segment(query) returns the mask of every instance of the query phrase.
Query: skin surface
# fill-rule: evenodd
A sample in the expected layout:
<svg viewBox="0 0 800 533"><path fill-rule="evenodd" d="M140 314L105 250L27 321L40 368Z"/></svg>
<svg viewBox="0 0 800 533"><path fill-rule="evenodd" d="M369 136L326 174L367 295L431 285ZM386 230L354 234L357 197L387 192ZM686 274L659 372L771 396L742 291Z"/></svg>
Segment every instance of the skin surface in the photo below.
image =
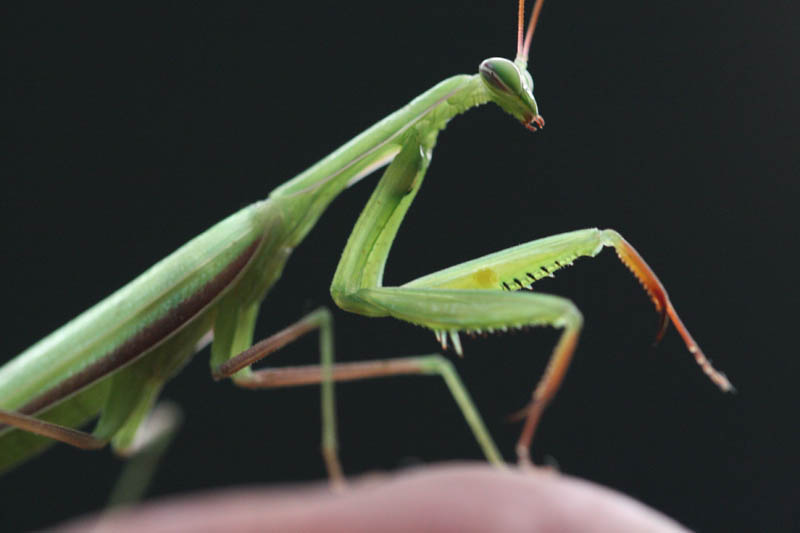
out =
<svg viewBox="0 0 800 533"><path fill-rule="evenodd" d="M481 464L454 463L408 470L396 475L362 477L352 482L348 490L334 494L324 484L280 489L252 487L211 492L169 499L133 508L81 519L64 525L58 531L170 532L193 531L305 531L324 532L335 531L364 532L374 531L463 532L493 531L498 532L533 531L585 532L618 531L680 532L687 530L667 517L622 494L584 480L558 474L549 470L501 470Z"/></svg>

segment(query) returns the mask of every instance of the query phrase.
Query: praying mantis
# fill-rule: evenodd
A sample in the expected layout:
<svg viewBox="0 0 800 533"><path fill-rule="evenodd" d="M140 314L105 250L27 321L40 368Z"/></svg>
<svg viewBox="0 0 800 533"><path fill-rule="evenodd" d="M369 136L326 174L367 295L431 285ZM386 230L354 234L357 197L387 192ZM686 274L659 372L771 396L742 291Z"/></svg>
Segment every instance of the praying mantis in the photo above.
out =
<svg viewBox="0 0 800 533"><path fill-rule="evenodd" d="M480 291L468 295L479 299L487 299L498 298L499 312L512 308L513 304L505 305L505 302L521 302L525 300L537 301L542 305L536 309L547 307L546 301L556 307L563 306L563 311L556 319L551 316L547 320L566 327L568 331L567 336L562 338L558 353L560 358L559 363L554 367L556 374L566 369L566 364L564 359L568 359L573 344L577 339L577 332L580 320L576 310L560 299L549 300L545 295L540 296L533 294L500 292L496 294L485 289L495 289L516 288L516 280L527 283L524 277L529 274L533 277L548 275L554 270L572 260L572 255L591 255L598 251L599 246L609 244L613 245L621 251L629 263L633 264L634 268L638 268L640 275L646 276L650 284L650 290L654 292L661 309L665 313L674 312L663 294L659 293L660 287L653 282L651 275L640 262L638 258L615 233L596 233L591 230L581 234L574 234L570 237L561 237L566 240L559 244L557 240L545 241L548 246L556 245L564 247L549 260L543 262L541 256L533 259L526 256L525 260L527 264L521 270L506 273L502 271L511 263L510 255L498 256L480 261L455 270L447 271L443 275L447 273L465 276L478 276L473 279L478 285L468 285L470 290ZM288 184L277 191L283 191L276 196L280 196L288 192L285 196L293 199L286 202L298 202L286 208L292 211L287 215L281 215L285 219L290 219L292 223L301 226L294 235L287 229L285 234L276 242L272 243L273 249L290 248L300 244L302 238L299 234L312 228L303 225L312 225L316 220L309 221L305 218L310 211L316 217L322 215L323 208L315 202L325 203L338 193L343 191L354 179L373 165L383 162L381 158L357 160L351 155L346 158L346 163L350 164L355 172L354 176L331 177L324 173L320 174L319 170L307 175L301 175L303 180L315 178L321 183L317 185L299 186L297 182ZM417 282L407 286L404 294L400 294L401 306L399 310L394 311L396 317L412 321L422 322L426 326L433 324L433 328L439 331L439 343L445 343L459 351L460 339L458 332L462 326L474 326L474 329L502 329L510 324L493 324L479 321L485 319L481 316L477 322L466 324L452 322L463 315L459 313L457 317L447 319L451 322L435 322L442 319L426 317L422 320L421 315L427 314L427 309L416 309L416 305L429 306L443 306L446 305L436 299L450 296L446 293L440 291L453 290L452 287L443 287L441 278L427 278L423 277ZM428 140L418 139L410 144L404 141L396 152L389 151L379 154L386 158L395 155L399 158L402 154L402 159L395 159L397 164L395 168L400 170L412 168L418 169L413 178L406 177L404 182L400 177L390 179L384 178L383 184L387 187L393 184L397 187L403 185L392 194L400 198L400 203L395 215L388 215L392 225L399 225L401 216L400 210L405 209L411 201L419 188L424 174L424 170L433 148ZM347 286L359 270L371 270L363 265L349 264L345 262L335 277L334 299L346 308L367 314L378 314L384 311L376 311L375 307L376 303L370 295L366 302L352 300L350 291ZM235 314L244 311L253 315L253 304L250 299L258 300L265 288L257 287L252 291L253 295L248 296L237 293L235 297L231 296L232 301L223 305L222 301L214 298L224 299L226 295L235 293L234 289L226 287L221 289L219 293L211 298L207 305L219 305L216 320L225 317L229 320L236 322ZM211 360L218 370L223 360L230 356L236 355L237 351L246 347L249 343L249 339L239 339L237 335L232 336L237 338L230 341L228 349L219 348L226 342L220 335L218 330L215 342L216 351ZM379 279L385 257L380 254L388 254L390 244L393 236L382 236L373 236L381 245L381 252L375 260L376 264L367 277L374 281ZM193 348L200 337L210 327L208 323L193 319L192 325L197 325L198 330L175 342L178 347L188 349ZM539 403L533 402L531 413L526 426L525 440L529 444L540 413L545 404L540 401ZM501 68L499 63L487 65L482 78L470 78L486 84L485 79L497 81L493 76L501 76L500 72L492 72L493 68ZM264 283L269 284L276 281L282 265L276 264L270 264L265 268L259 269L273 276ZM11 385L0 388L0 395L9 394L16 394L20 396L24 396L29 400L35 397L36 392L32 393L28 392L24 394L16 390L11 390ZM256 265L252 258L258 254L254 249L234 277L239 276L238 272L246 270L250 272L251 265ZM275 222L270 216L279 217L272 210L265 215L261 214L268 222L271 228L277 227L286 228L283 222ZM721 375L714 372L710 367L706 366L707 371L717 382L723 388L727 388L728 384ZM338 467L329 446L328 462L333 476L338 476ZM524 122L529 126L538 125L537 114L530 117L526 115L515 117ZM374 226L375 214L373 210L373 214L367 215L362 219L367 221L359 224L364 227ZM240 330L247 330L252 324L255 316L249 316L241 323ZM133 394L135 387L131 387L127 389L133 395L152 404L153 398L145 398L145 395ZM9 411L19 408L20 404L11 403L2 404ZM530 245L529 251L541 251L542 241L535 245ZM354 262L359 254L345 252L345 256ZM8 380L14 382L15 386L20 382L19 374L15 374ZM486 434L482 438L484 445L484 449L491 449ZM384 294L391 298L396 297L401 291L390 291ZM483 305L476 315L483 315L488 313L487 306ZM528 453L521 449L519 453L520 460L525 461ZM380 304L381 310L394 305L382 300ZM260 240L256 246L259 254L265 245ZM545 399L549 399L551 391L542 388ZM498 461L497 453L490 451L486 454ZM359 252L365 247L354 244L354 252ZM43 388L40 384L29 388L42 392ZM524 86L528 80L523 76L519 78L519 82ZM425 130L424 133L432 136L437 134L434 130ZM375 197L375 203L386 199L380 195ZM228 305L233 309L229 312L220 310L225 309L224 305ZM308 195L302 204L296 199L304 196ZM333 403L329 399L326 403L328 411ZM350 144L361 146L363 139ZM132 427L125 437L132 438L130 433L134 432ZM404 295L413 296L412 301L407 301ZM19 419L7 420L7 422L20 423ZM508 106L517 105L509 101L503 102ZM510 69L519 67L511 67L503 62L504 68ZM333 423L329 415L328 427L332 427ZM106 430L107 432L120 435L118 431ZM693 342L689 342L690 350L696 346ZM522 442L520 448L527 448L526 442ZM357 228L353 235L362 235ZM195 291L189 290L189 294L198 294L195 287ZM120 437L119 442L125 445L125 439ZM246 376L240 374L240 379L246 381ZM364 211L375 207L372 203ZM244 337L248 336L245 331L239 334ZM335 185L334 190L327 190L326 187L332 187ZM670 319L677 320L676 315L672 315ZM111 373L104 373L102 377L107 377ZM499 95L494 94L494 98L503 98ZM406 118L405 121L421 120ZM184 361L179 361L174 364L178 366ZM242 220L238 220L235 225L240 225ZM364 231L363 235L369 235L369 231ZM492 277L493 273L499 274L496 278ZM702 352L696 352L697 356L702 356ZM15 434L10 430L6 430L8 434ZM499 261L496 267L492 261ZM13 413L7 413L9 417L13 417ZM665 319L662 325L666 326L667 323ZM221 325L216 325L221 329L225 328ZM113 380L122 379L113 376ZM491 87L483 90L492 91ZM523 250L522 255L528 253ZM375 285L372 289L376 289L378 285ZM62 344L58 348L65 348ZM533 113L530 107L528 112ZM186 301L185 295L181 297ZM448 281L454 281L454 277ZM440 332L446 332L445 336ZM97 441L85 441L92 443ZM534 28L531 23L530 28ZM337 182L339 178L342 182ZM553 386L552 381L549 386ZM154 391L151 395L156 395ZM415 126L407 126L411 128Z"/></svg>

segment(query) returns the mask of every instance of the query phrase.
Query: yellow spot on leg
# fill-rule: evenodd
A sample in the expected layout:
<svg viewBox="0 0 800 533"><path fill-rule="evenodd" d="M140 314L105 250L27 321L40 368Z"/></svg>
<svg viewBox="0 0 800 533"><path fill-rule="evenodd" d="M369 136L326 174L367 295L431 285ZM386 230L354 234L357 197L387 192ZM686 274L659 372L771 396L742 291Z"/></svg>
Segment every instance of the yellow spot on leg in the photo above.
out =
<svg viewBox="0 0 800 533"><path fill-rule="evenodd" d="M486 288L495 288L499 285L500 281L495 271L489 268L482 268L474 273L472 276L474 281L479 287Z"/></svg>

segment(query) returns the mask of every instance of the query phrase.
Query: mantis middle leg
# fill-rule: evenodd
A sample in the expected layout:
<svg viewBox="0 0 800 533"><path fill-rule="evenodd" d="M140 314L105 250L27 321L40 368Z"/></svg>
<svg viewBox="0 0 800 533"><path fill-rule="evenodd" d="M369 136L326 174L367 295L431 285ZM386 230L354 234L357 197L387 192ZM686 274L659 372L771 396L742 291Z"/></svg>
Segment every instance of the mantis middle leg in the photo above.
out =
<svg viewBox="0 0 800 533"><path fill-rule="evenodd" d="M488 460L499 465L503 463L502 459L467 391L451 363L438 354L371 361L363 361L333 364L333 331L332 316L326 308L320 308L286 328L248 348L214 368L212 374L215 379L231 378L237 386L254 389L295 386L322 383L322 452L331 482L335 485L342 485L344 478L337 451L336 422L334 405L333 382L398 375L419 374L434 374L442 377L449 389ZM251 365L313 330L319 330L321 365L313 365L252 370ZM255 319L254 314L245 313L239 327L249 328L248 322Z"/></svg>

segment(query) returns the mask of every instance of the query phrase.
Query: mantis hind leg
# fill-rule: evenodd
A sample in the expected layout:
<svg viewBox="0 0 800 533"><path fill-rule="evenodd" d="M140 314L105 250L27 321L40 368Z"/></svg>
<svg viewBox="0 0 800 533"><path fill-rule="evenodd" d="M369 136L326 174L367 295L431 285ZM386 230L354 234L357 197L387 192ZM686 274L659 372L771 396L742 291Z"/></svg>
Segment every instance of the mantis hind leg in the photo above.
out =
<svg viewBox="0 0 800 533"><path fill-rule="evenodd" d="M181 415L177 407L165 404L156 405L156 401L166 381L184 365L196 351L196 340L210 328L212 315L208 315L196 320L179 333L126 367L94 384L70 398L34 416L16 412L0 411L0 420L26 433L12 432L8 438L17 438L23 446L42 446L48 444L44 437L83 449L96 450L110 443L115 453L128 460L109 500L111 505L136 502L143 495L160 459L180 426ZM96 416L100 412L100 419L91 433L75 429Z"/></svg>
<svg viewBox="0 0 800 533"><path fill-rule="evenodd" d="M136 427L132 433L132 439L124 450L115 448L117 452L129 459L114 487L108 500L108 507L133 503L141 499L156 470L159 460L163 456L177 431L182 417L178 408L172 404L161 403L152 410L148 409L144 414L149 416L137 421ZM0 421L23 431L65 443L84 450L96 450L104 447L111 439L31 416L0 409Z"/></svg>
<svg viewBox="0 0 800 533"><path fill-rule="evenodd" d="M195 353L195 342L211 325L210 317L204 317L125 368L91 385L74 396L41 412L28 413L0 410L0 423L9 425L28 433L45 437L85 450L95 450L103 447L110 442L116 453L125 457L134 455L151 441L153 426L145 424L166 381L176 373ZM99 413L100 417L94 430L90 433L76 429L71 424L80 425ZM179 417L171 417L177 423ZM70 418L70 413L78 413Z"/></svg>
<svg viewBox="0 0 800 533"><path fill-rule="evenodd" d="M0 410L0 423L10 426L23 431L65 443L83 450L96 450L102 448L108 443L108 439L104 439L96 437L90 433L59 424L42 420L33 416L6 410Z"/></svg>

